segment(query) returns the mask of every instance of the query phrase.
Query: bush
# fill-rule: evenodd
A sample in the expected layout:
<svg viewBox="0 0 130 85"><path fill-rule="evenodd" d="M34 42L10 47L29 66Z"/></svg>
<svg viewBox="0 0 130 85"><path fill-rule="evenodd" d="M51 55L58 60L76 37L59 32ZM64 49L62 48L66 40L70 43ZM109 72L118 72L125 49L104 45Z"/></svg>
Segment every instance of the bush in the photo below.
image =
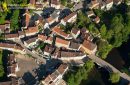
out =
<svg viewBox="0 0 130 85"><path fill-rule="evenodd" d="M119 73L110 73L110 79L109 80L113 83L118 83L120 79L120 77Z"/></svg>

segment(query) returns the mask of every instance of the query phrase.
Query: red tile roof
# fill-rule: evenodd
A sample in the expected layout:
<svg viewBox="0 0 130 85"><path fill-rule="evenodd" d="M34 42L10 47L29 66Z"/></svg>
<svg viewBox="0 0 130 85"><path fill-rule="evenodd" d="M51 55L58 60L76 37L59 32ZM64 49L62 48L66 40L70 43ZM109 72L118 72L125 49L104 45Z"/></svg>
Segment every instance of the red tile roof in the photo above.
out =
<svg viewBox="0 0 130 85"><path fill-rule="evenodd" d="M54 19L52 17L48 17L50 18L47 18L47 22L49 23L53 21Z"/></svg>
<svg viewBox="0 0 130 85"><path fill-rule="evenodd" d="M58 67L57 71L61 74L63 74L68 67L67 64L62 64Z"/></svg>
<svg viewBox="0 0 130 85"><path fill-rule="evenodd" d="M33 27L27 27L29 28L25 30L25 32L26 34L31 33L37 33L39 30L37 26Z"/></svg>
<svg viewBox="0 0 130 85"><path fill-rule="evenodd" d="M70 18L71 18L77 14L78 13L74 12L70 14L63 19L66 23Z"/></svg>
<svg viewBox="0 0 130 85"><path fill-rule="evenodd" d="M18 38L20 36L16 33L14 34L5 34L5 38Z"/></svg>
<svg viewBox="0 0 130 85"><path fill-rule="evenodd" d="M76 35L78 33L79 29L77 28L72 28L71 32Z"/></svg>
<svg viewBox="0 0 130 85"><path fill-rule="evenodd" d="M58 43L65 45L69 45L71 43L68 41L57 37L55 42Z"/></svg>
<svg viewBox="0 0 130 85"><path fill-rule="evenodd" d="M51 4L55 4L56 5L60 4L59 0L51 0Z"/></svg>
<svg viewBox="0 0 130 85"><path fill-rule="evenodd" d="M43 41L45 41L47 38L48 37L41 34L38 34L38 38Z"/></svg>
<svg viewBox="0 0 130 85"><path fill-rule="evenodd" d="M30 0L30 4L34 5L36 2L35 0Z"/></svg>
<svg viewBox="0 0 130 85"><path fill-rule="evenodd" d="M61 28L56 26L56 27L53 28L52 31L63 37L68 37L70 35L68 34L67 34L61 30Z"/></svg>
<svg viewBox="0 0 130 85"><path fill-rule="evenodd" d="M96 44L94 44L90 41L86 40L85 39L82 45L86 48L90 50L94 50L96 48Z"/></svg>

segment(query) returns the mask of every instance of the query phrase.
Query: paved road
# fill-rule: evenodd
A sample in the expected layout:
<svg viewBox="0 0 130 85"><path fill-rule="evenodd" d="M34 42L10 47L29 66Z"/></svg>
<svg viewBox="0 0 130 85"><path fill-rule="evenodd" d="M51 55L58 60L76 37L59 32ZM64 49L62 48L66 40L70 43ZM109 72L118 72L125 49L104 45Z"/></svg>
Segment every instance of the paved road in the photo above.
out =
<svg viewBox="0 0 130 85"><path fill-rule="evenodd" d="M120 76L125 79L129 81L130 83L130 76L129 76L125 73L120 72L120 71L107 62L98 57L93 54L89 56L88 57L94 61L96 63L107 69L110 73L111 72L119 73Z"/></svg>
<svg viewBox="0 0 130 85"><path fill-rule="evenodd" d="M28 49L27 48L22 42L21 40L15 40L15 42L19 44L25 49L26 53L32 55L33 58L37 59L38 62L42 62L43 65L44 63L45 65L46 61L43 57L41 57L38 55L32 52Z"/></svg>

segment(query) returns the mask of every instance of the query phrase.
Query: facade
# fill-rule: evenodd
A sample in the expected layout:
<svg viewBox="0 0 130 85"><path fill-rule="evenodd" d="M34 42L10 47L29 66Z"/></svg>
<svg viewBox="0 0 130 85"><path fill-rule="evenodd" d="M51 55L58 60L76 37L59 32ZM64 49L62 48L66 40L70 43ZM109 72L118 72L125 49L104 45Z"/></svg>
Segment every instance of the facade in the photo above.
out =
<svg viewBox="0 0 130 85"><path fill-rule="evenodd" d="M90 55L96 53L97 49L97 48L96 44L94 44L90 41L85 40L81 46L80 45L80 50L85 52Z"/></svg>
<svg viewBox="0 0 130 85"><path fill-rule="evenodd" d="M66 25L66 23L74 23L76 21L77 17L77 13L74 12L70 14L63 19L61 20L61 24Z"/></svg>
<svg viewBox="0 0 130 85"><path fill-rule="evenodd" d="M14 54L9 54L7 58L8 59L7 68L7 76L10 77L16 77L16 75L17 77L16 72L19 71L18 65L15 58Z"/></svg>
<svg viewBox="0 0 130 85"><path fill-rule="evenodd" d="M90 9L98 9L99 8L99 4L98 0L91 0L91 1L88 5Z"/></svg>
<svg viewBox="0 0 130 85"><path fill-rule="evenodd" d="M20 54L25 54L24 50L25 49L20 46L21 45L15 44L4 42L0 42L0 48L3 49L12 51L22 53Z"/></svg>
<svg viewBox="0 0 130 85"><path fill-rule="evenodd" d="M57 37L56 36L55 45L60 48L61 47L63 47L68 48L70 43L71 42Z"/></svg>
<svg viewBox="0 0 130 85"><path fill-rule="evenodd" d="M33 26L35 27L28 27L25 31L24 29L26 36L29 36L37 34L39 31L39 30L37 26Z"/></svg>
<svg viewBox="0 0 130 85"><path fill-rule="evenodd" d="M68 66L65 64L61 64L56 71L55 71L51 74L47 76L44 80L40 81L43 83L41 84L48 85L61 85L62 81L63 83L63 79L62 79L64 74L65 74L68 69Z"/></svg>
<svg viewBox="0 0 130 85"><path fill-rule="evenodd" d="M16 34L5 34L5 39L8 40L14 40L19 38L19 37L18 33L14 33Z"/></svg>
<svg viewBox="0 0 130 85"><path fill-rule="evenodd" d="M30 37L26 37L26 39L24 41L25 46L30 47L37 44L38 38L37 36L32 36Z"/></svg>
<svg viewBox="0 0 130 85"><path fill-rule="evenodd" d="M51 7L54 7L56 9L60 9L61 4L60 6L60 0L51 0Z"/></svg>
<svg viewBox="0 0 130 85"><path fill-rule="evenodd" d="M0 24L0 33L10 33L10 21L5 21L5 23L4 24Z"/></svg>
<svg viewBox="0 0 130 85"><path fill-rule="evenodd" d="M72 28L71 33L71 35L74 36L72 37L76 39L80 34L80 30L77 28Z"/></svg>
<svg viewBox="0 0 130 85"><path fill-rule="evenodd" d="M54 33L66 39L70 39L71 37L68 36L70 35L62 31L63 30L59 27L55 26L56 27L52 28L53 33Z"/></svg>
<svg viewBox="0 0 130 85"><path fill-rule="evenodd" d="M112 8L113 4L113 0L105 0L106 6L106 10L110 10Z"/></svg>

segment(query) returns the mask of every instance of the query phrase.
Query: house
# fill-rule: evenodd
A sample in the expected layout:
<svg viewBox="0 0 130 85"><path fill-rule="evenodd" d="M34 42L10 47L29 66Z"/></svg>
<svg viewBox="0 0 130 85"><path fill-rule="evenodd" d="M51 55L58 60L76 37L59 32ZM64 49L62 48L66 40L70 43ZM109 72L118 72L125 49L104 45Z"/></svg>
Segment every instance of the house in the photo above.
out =
<svg viewBox="0 0 130 85"><path fill-rule="evenodd" d="M47 38L48 37L42 34L38 34L38 39L42 41L45 41Z"/></svg>
<svg viewBox="0 0 130 85"><path fill-rule="evenodd" d="M36 0L36 5L42 5L43 8L49 5L49 0Z"/></svg>
<svg viewBox="0 0 130 85"><path fill-rule="evenodd" d="M55 45L60 48L61 47L63 47L68 48L70 43L71 42L57 37L56 37L55 41Z"/></svg>
<svg viewBox="0 0 130 85"><path fill-rule="evenodd" d="M61 20L61 24L66 25L66 23L74 23L76 21L77 17L77 13L75 12L73 12Z"/></svg>
<svg viewBox="0 0 130 85"><path fill-rule="evenodd" d="M85 40L92 41L93 40L93 36L91 35L87 29L88 28L84 28L80 29L81 34L80 32L80 37L78 39L82 42Z"/></svg>
<svg viewBox="0 0 130 85"><path fill-rule="evenodd" d="M25 54L24 49L25 48L23 48L18 44L6 42L0 42L0 48L3 49L12 51L22 53L20 54Z"/></svg>
<svg viewBox="0 0 130 85"><path fill-rule="evenodd" d="M106 4L106 10L110 10L110 9L113 5L113 0L106 0L104 1Z"/></svg>
<svg viewBox="0 0 130 85"><path fill-rule="evenodd" d="M5 21L5 23L4 24L0 24L0 32L3 33L10 33L10 21Z"/></svg>
<svg viewBox="0 0 130 85"><path fill-rule="evenodd" d="M59 20L60 9L59 11L58 9L54 11L50 16L54 19L55 19L56 22L60 21Z"/></svg>
<svg viewBox="0 0 130 85"><path fill-rule="evenodd" d="M46 19L46 24L45 22L44 28L49 28L49 26L53 24L55 21L56 23L56 17L54 20L54 18L50 16L50 17Z"/></svg>
<svg viewBox="0 0 130 85"><path fill-rule="evenodd" d="M91 0L91 1L88 5L89 8L92 9L98 9L99 8L99 4L98 0Z"/></svg>
<svg viewBox="0 0 130 85"><path fill-rule="evenodd" d="M12 34L5 34L5 39L8 40L14 40L19 38L19 34L17 33L12 33L14 34L10 33Z"/></svg>
<svg viewBox="0 0 130 85"><path fill-rule="evenodd" d="M60 49L62 48L59 48L55 47L55 50L51 55L52 58L56 58L56 59L60 57Z"/></svg>
<svg viewBox="0 0 130 85"><path fill-rule="evenodd" d="M18 31L19 38L21 38L25 37L25 35L24 31Z"/></svg>
<svg viewBox="0 0 130 85"><path fill-rule="evenodd" d="M28 27L28 28L24 30L27 37L28 36L29 36L37 34L39 31L38 27L36 26L32 27Z"/></svg>
<svg viewBox="0 0 130 85"><path fill-rule="evenodd" d="M60 57L58 59L70 61L73 60L82 60L85 56L86 58L86 54L80 51L66 50L62 50L64 51L60 51Z"/></svg>
<svg viewBox="0 0 130 85"><path fill-rule="evenodd" d="M82 0L71 0L71 2L76 3L80 2Z"/></svg>
<svg viewBox="0 0 130 85"><path fill-rule="evenodd" d="M14 54L9 54L7 58L8 61L7 66L7 76L10 77L16 77L16 75L17 77L16 72L19 71L18 65L15 58Z"/></svg>
<svg viewBox="0 0 130 85"><path fill-rule="evenodd" d="M49 36L51 37L47 37L47 40L46 38L45 43L52 44L54 39L52 38L54 37Z"/></svg>
<svg viewBox="0 0 130 85"><path fill-rule="evenodd" d="M103 0L101 3L100 1L100 8L101 10L105 10L106 8L106 4Z"/></svg>
<svg viewBox="0 0 130 85"><path fill-rule="evenodd" d="M43 10L43 4L37 4L35 5L36 9L37 10Z"/></svg>
<svg viewBox="0 0 130 85"><path fill-rule="evenodd" d="M92 41L84 40L83 44L80 46L80 50L85 52L90 55L90 54L94 54L97 50L97 45L91 42Z"/></svg>
<svg viewBox="0 0 130 85"><path fill-rule="evenodd" d="M74 12L75 11L79 10L83 8L83 2L81 1L80 3L76 3L73 7ZM76 2L81 0L74 0L72 1L76 1Z"/></svg>
<svg viewBox="0 0 130 85"><path fill-rule="evenodd" d="M27 37L23 39L25 46L30 47L36 44L37 44L38 38L38 36L37 35L33 35L35 36Z"/></svg>
<svg viewBox="0 0 130 85"><path fill-rule="evenodd" d="M50 56L54 51L55 49L55 47L49 44L48 44L46 45L45 46L44 51L44 55Z"/></svg>
<svg viewBox="0 0 130 85"><path fill-rule="evenodd" d="M113 2L116 6L117 5L121 4L122 0L113 0Z"/></svg>
<svg viewBox="0 0 130 85"><path fill-rule="evenodd" d="M97 15L93 20L94 22L98 24L100 21L100 19Z"/></svg>
<svg viewBox="0 0 130 85"><path fill-rule="evenodd" d="M36 0L30 0L29 4L33 5L34 6L36 4Z"/></svg>
<svg viewBox="0 0 130 85"><path fill-rule="evenodd" d="M80 29L76 28L72 28L71 33L71 34L75 40L80 34Z"/></svg>
<svg viewBox="0 0 130 85"><path fill-rule="evenodd" d="M55 71L51 74L47 76L44 80L40 81L43 83L41 84L48 85L62 85L61 82L62 81L63 83L63 79L62 79L64 74L65 74L68 69L68 66L65 64L61 64L56 71ZM65 85L66 85L66 84L65 83Z"/></svg>
<svg viewBox="0 0 130 85"><path fill-rule="evenodd" d="M26 29L29 25L29 21L30 23L31 16L28 10L26 10L26 11L23 15L23 19L24 17L23 22L23 24L22 22L23 27L21 27Z"/></svg>
<svg viewBox="0 0 130 85"><path fill-rule="evenodd" d="M72 40L71 39L70 44L68 49L75 50L79 50L80 44Z"/></svg>
<svg viewBox="0 0 130 85"><path fill-rule="evenodd" d="M64 32L63 32L61 28L57 26L54 26L56 27L52 28L53 33L54 33L66 39L70 39L71 38L70 35Z"/></svg>
<svg viewBox="0 0 130 85"><path fill-rule="evenodd" d="M88 18L93 17L91 16L95 16L94 12L91 10L92 11L87 11L87 14Z"/></svg>
<svg viewBox="0 0 130 85"><path fill-rule="evenodd" d="M60 9L61 5L60 4L60 0L51 0L51 7L54 7L56 9Z"/></svg>

